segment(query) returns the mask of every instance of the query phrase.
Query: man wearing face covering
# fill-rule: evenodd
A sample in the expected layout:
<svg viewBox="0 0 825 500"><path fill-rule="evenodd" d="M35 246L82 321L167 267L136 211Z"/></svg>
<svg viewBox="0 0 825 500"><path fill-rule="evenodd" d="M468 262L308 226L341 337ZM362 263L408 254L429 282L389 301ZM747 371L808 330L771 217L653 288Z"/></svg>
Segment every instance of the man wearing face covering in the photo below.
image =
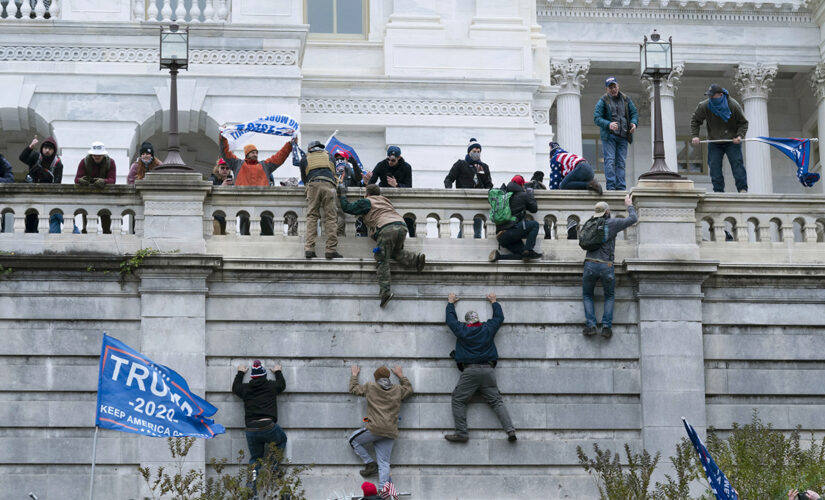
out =
<svg viewBox="0 0 825 500"><path fill-rule="evenodd" d="M48 137L40 144L39 151L34 149L39 142L36 134L30 145L21 152L19 160L28 165L29 169L25 182L38 183L49 183L60 184L62 180L63 165L57 153L57 144L54 138ZM36 213L26 214L25 233L38 233L38 217ZM50 216L50 233L60 233L63 220L62 214L56 213Z"/></svg>
<svg viewBox="0 0 825 500"><path fill-rule="evenodd" d="M467 153L464 159L460 159L455 162L445 178L444 182L445 188L450 189L454 182L457 189L489 189L493 188L489 166L480 160L482 147L476 138L471 138L467 149ZM481 238L481 232L483 221L478 218L474 220L474 238ZM459 239L463 237L463 226L458 235Z"/></svg>
<svg viewBox="0 0 825 500"><path fill-rule="evenodd" d="M693 114L691 121L691 128L692 144L698 146L700 142L699 133L700 127L705 121L708 140L727 140L726 142L708 143L708 163L714 192L724 192L725 183L722 171L722 164L723 156L727 156L738 192L746 193L748 189L746 170L744 166L741 143L748 130L748 121L745 117L741 105L735 100L729 96L728 91L717 84L712 84L705 94L709 98L700 102Z"/></svg>
<svg viewBox="0 0 825 500"><path fill-rule="evenodd" d="M131 165L130 170L127 176L127 184L134 184L136 180L140 180L144 179L146 172L151 171L162 163L155 157L155 151L153 145L148 142L143 142L140 147L138 159Z"/></svg>

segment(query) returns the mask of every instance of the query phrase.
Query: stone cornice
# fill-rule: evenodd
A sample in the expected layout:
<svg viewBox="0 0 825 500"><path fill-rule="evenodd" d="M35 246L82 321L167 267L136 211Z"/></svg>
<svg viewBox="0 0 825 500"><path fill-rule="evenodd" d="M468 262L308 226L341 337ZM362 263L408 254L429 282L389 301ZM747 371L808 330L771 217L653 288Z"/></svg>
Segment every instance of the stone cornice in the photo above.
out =
<svg viewBox="0 0 825 500"><path fill-rule="evenodd" d="M677 2L670 8L661 8L659 2L650 7L643 7L640 3L637 7L621 6L606 8L587 5L581 5L577 3L554 6L538 10L538 22L556 22L560 19L598 19L627 21L632 20L648 20L661 22L665 21L677 23L716 23L767 24L771 25L786 24L814 24L813 15L807 11L783 11L767 12L763 9L733 10L729 8L739 4L723 2L721 8L716 2L704 4L704 8L677 8Z"/></svg>
<svg viewBox="0 0 825 500"><path fill-rule="evenodd" d="M449 101L427 100L371 99L307 98L302 98L300 104L302 113L369 114L416 115L451 115L479 116L520 117L534 117L531 112L531 104L527 102L489 101Z"/></svg>
<svg viewBox="0 0 825 500"><path fill-rule="evenodd" d="M766 64L759 63L755 64L742 64L737 66L732 80L741 96L745 99L758 98L767 99L774 86L774 78L777 76L778 68L776 64Z"/></svg>
<svg viewBox="0 0 825 500"><path fill-rule="evenodd" d="M159 57L157 48L111 47L50 46L29 45L31 46L0 46L0 61L92 62L142 63L157 63ZM234 50L212 49L190 49L190 64L223 64L246 65L296 65L299 55L297 50Z"/></svg>

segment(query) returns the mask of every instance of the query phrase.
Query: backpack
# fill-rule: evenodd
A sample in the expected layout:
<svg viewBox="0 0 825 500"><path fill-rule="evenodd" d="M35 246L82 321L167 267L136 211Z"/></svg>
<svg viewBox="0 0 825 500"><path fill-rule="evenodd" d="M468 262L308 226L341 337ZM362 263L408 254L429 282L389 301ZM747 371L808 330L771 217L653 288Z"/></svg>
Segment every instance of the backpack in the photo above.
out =
<svg viewBox="0 0 825 500"><path fill-rule="evenodd" d="M491 207L489 215L492 222L496 224L503 224L509 222L513 222L517 220L511 213L509 202L513 192L506 192L502 189L494 188L489 190L488 195L488 201Z"/></svg>
<svg viewBox="0 0 825 500"><path fill-rule="evenodd" d="M606 223L607 219L604 217L590 217L584 224L578 234L579 246L583 249L589 251L598 249L608 240L608 226Z"/></svg>

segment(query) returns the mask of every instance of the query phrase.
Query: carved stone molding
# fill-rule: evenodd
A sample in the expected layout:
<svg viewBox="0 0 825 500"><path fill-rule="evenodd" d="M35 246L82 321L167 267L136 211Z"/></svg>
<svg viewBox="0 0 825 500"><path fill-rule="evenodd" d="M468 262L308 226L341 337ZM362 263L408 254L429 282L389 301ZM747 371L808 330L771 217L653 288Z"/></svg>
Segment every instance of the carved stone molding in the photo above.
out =
<svg viewBox="0 0 825 500"><path fill-rule="evenodd" d="M724 22L728 24L739 23L749 24L762 23L767 25L788 24L810 24L814 22L810 10L800 11L796 8L788 9L784 7L774 12L767 11L766 7L774 7L773 3L755 5L749 2L746 9L745 2L706 1L702 0L695 2L696 9L685 8L690 2L678 1L671 4L667 0L652 2L645 0L639 1L613 0L612 5L598 5L594 2L585 0L559 0L552 6L537 11L539 23L551 19L556 21L560 18L595 19L651 20L659 22L665 20L676 23L691 23L698 24Z"/></svg>
<svg viewBox="0 0 825 500"><path fill-rule="evenodd" d="M819 63L814 68L809 76L809 81L817 101L819 101L825 98L825 63Z"/></svg>
<svg viewBox="0 0 825 500"><path fill-rule="evenodd" d="M203 215L203 202L197 202L162 201L151 201L147 200L145 204L144 215Z"/></svg>
<svg viewBox="0 0 825 500"><path fill-rule="evenodd" d="M549 123L549 110L532 110L532 116L534 124L545 124Z"/></svg>
<svg viewBox="0 0 825 500"><path fill-rule="evenodd" d="M158 48L105 47L28 46L27 46L0 46L0 61L43 61L66 62L108 62L147 63L158 62ZM190 64L230 64L253 65L296 65L299 54L294 50L235 50L191 49L190 54Z"/></svg>
<svg viewBox="0 0 825 500"><path fill-rule="evenodd" d="M755 64L741 64L737 66L733 78L733 82L743 99L758 98L767 99L774 86L774 80L777 74L778 68L776 64L766 64L759 63Z"/></svg>
<svg viewBox="0 0 825 500"><path fill-rule="evenodd" d="M674 64L671 74L666 79L662 79L660 85L660 95L665 96L674 97L683 76L685 66L682 62ZM652 100L654 91L652 79L644 75L641 79L641 83L648 98Z"/></svg>
<svg viewBox="0 0 825 500"><path fill-rule="evenodd" d="M559 85L560 89L559 94L574 94L581 95L581 91L584 85L587 81L586 77L590 67L590 61L577 61L571 58L564 61L551 61L551 81L553 85Z"/></svg>
<svg viewBox="0 0 825 500"><path fill-rule="evenodd" d="M362 114L425 115L458 115L481 116L520 117L533 117L530 103L522 102L497 102L433 101L384 99L343 99L321 98L302 98L300 104L302 113L329 113Z"/></svg>
<svg viewBox="0 0 825 500"><path fill-rule="evenodd" d="M639 215L639 219L642 221L659 221L682 222L695 222L696 218L695 210L691 208L640 208Z"/></svg>

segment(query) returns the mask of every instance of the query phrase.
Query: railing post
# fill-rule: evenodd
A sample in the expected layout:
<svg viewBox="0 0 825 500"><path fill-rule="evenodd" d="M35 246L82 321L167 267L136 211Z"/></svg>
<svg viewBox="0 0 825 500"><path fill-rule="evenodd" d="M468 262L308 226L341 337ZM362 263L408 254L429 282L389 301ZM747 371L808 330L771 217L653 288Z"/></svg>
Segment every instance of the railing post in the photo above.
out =
<svg viewBox="0 0 825 500"><path fill-rule="evenodd" d="M204 253L206 249L204 234L204 202L207 194L211 189L211 183L204 181L200 173L174 172L147 172L145 179L135 185L144 203L143 218L143 247L158 248L163 251L177 250L183 253Z"/></svg>

